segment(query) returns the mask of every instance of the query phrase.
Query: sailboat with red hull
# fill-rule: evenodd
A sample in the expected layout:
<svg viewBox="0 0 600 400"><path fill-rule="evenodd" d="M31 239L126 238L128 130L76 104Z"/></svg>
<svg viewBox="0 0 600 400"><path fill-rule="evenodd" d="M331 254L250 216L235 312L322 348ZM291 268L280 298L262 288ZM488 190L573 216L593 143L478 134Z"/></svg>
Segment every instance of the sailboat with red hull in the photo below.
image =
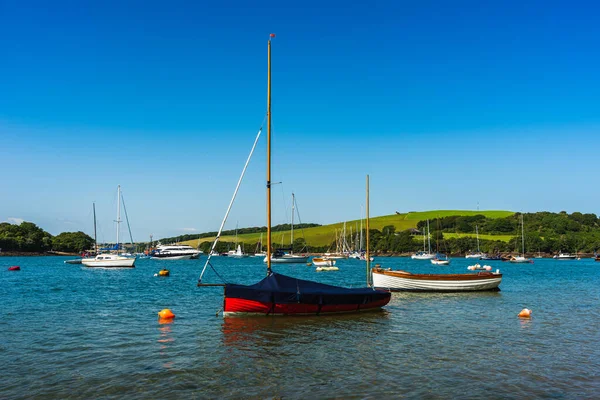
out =
<svg viewBox="0 0 600 400"><path fill-rule="evenodd" d="M287 276L272 271L271 266L272 239L271 234L271 40L275 35L271 33L268 44L267 127L267 255L267 276L256 284L246 285L227 283L217 285L224 286L224 305L223 310L224 316L249 314L254 315L315 315L337 313L357 312L378 309L386 305L390 301L391 293L383 290L376 290L371 287L355 288L349 288L334 286ZM261 131L259 130L254 146L247 161L220 229L213 245L213 250L216 245L238 190L247 166ZM203 274L210 260L209 256L198 282L198 286L215 286L215 284L201 284ZM369 268L367 264L367 281L369 281Z"/></svg>

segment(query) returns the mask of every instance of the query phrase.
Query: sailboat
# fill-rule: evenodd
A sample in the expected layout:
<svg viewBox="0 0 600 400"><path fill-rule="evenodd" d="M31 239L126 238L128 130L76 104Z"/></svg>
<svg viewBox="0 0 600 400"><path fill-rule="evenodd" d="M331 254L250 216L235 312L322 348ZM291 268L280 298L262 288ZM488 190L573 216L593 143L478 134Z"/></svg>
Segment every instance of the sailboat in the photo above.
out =
<svg viewBox="0 0 600 400"><path fill-rule="evenodd" d="M81 263L88 267L117 268L133 268L136 259L131 257L120 256L118 253L120 247L119 238L121 218L120 210L121 202L121 188L119 184L118 187L117 216L116 240L115 250L117 251L117 254L112 254L108 253L98 254L92 258L86 258L82 259ZM94 213L94 220L95 218L95 211Z"/></svg>
<svg viewBox="0 0 600 400"><path fill-rule="evenodd" d="M532 260L525 257L524 242L524 229L523 214L521 214L522 242L522 252L520 256L515 256L511 257L509 261L512 263L533 263L533 261Z"/></svg>
<svg viewBox="0 0 600 400"><path fill-rule="evenodd" d="M229 251L228 254L229 257L238 258L245 258L250 256L242 251L244 250L242 249L240 244L238 244L238 228L236 223L236 250Z"/></svg>
<svg viewBox="0 0 600 400"><path fill-rule="evenodd" d="M466 257L464 258L471 259L480 259L487 256L486 254L481 252L480 250L478 232L478 225L476 225L476 236L477 248L477 252L470 252L464 256Z"/></svg>
<svg viewBox="0 0 600 400"><path fill-rule="evenodd" d="M430 260L435 258L435 254L431 253L430 235L429 228L429 220L427 220L427 239L428 249L429 250L425 251L425 232L424 235L423 242L424 250L416 253L411 256L411 259L426 260Z"/></svg>
<svg viewBox="0 0 600 400"><path fill-rule="evenodd" d="M254 256L252 257L265 257L267 253L262 250L263 244L263 236L262 232L260 236L260 240L257 244L257 245Z"/></svg>
<svg viewBox="0 0 600 400"><path fill-rule="evenodd" d="M436 253L434 258L430 260L432 264L437 265L448 265L450 264L450 260L448 256L443 254L439 254L439 233L440 229L439 224L439 218L437 218L436 244Z"/></svg>
<svg viewBox="0 0 600 400"><path fill-rule="evenodd" d="M274 272L271 267L272 261L271 255L272 247L271 216L271 61L271 40L275 35L271 33L268 43L267 129L267 259L266 277L253 285L244 285L227 283L218 286L224 286L224 303L223 312L224 316L244 314L273 315L316 315L328 313L353 312L378 309L384 306L390 301L391 293L374 289L370 287L358 288L346 288L298 279ZM261 128L255 141L254 146L247 161L220 229L213 245L214 249L230 210L259 137ZM198 286L217 286L214 284L202 284L202 277L210 261L210 255L199 278Z"/></svg>
<svg viewBox="0 0 600 400"><path fill-rule="evenodd" d="M290 253L286 253L280 250L276 250L271 256L271 263L306 263L309 257L304 255L293 254L293 250L291 248ZM292 192L292 205L291 228L291 246L293 249L294 238L294 224L295 202L295 196ZM263 261L267 263L267 257L266 255Z"/></svg>

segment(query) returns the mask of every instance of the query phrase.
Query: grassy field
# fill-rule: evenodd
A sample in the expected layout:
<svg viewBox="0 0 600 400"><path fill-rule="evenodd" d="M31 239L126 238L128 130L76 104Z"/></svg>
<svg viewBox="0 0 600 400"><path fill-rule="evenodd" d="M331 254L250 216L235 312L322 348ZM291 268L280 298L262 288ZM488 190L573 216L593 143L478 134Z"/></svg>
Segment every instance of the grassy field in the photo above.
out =
<svg viewBox="0 0 600 400"><path fill-rule="evenodd" d="M469 216L481 214L489 218L501 218L515 214L510 211L475 211L453 210L438 210L436 211L413 212L376 217L370 218L370 228L380 230L385 226L392 225L399 231L416 227L419 221L452 215ZM336 230L339 232L343 229L344 222L310 228L294 230L294 238L304 238L309 245L314 246L327 246L335 240ZM249 234L238 235L238 241L247 245L245 249L249 253L255 250L248 246L255 245L260 239L260 233L253 233ZM281 232L273 232L272 237L273 242L290 244L290 230ZM360 220L346 221L346 231L349 235L351 227L353 232L360 228ZM184 242L194 247L203 242L213 242L215 237L209 237ZM493 236L493 240L503 240L508 241L512 236L509 235ZM229 242L235 242L235 236L222 236L220 241ZM487 235L480 235L480 239L488 239ZM266 237L263 237L263 241L266 242ZM467 234L462 234L465 236L471 236Z"/></svg>
<svg viewBox="0 0 600 400"><path fill-rule="evenodd" d="M505 242L509 242L516 235L497 235L479 234L479 239L484 240L496 240ZM476 234L462 233L447 233L445 231L443 235L445 239L458 238L467 237L476 238Z"/></svg>

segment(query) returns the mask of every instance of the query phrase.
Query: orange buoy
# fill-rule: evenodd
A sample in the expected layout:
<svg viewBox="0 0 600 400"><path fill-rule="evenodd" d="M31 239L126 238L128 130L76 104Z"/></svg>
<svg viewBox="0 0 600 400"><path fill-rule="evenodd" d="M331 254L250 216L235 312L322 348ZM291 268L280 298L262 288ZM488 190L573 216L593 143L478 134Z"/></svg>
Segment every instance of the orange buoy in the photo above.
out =
<svg viewBox="0 0 600 400"><path fill-rule="evenodd" d="M526 308L525 307L518 315L518 317L523 318L531 318L531 315L532 311Z"/></svg>
<svg viewBox="0 0 600 400"><path fill-rule="evenodd" d="M164 309L159 312L158 313L159 318L164 319L170 319L175 318L175 314L169 309Z"/></svg>
<svg viewBox="0 0 600 400"><path fill-rule="evenodd" d="M159 277L160 276L169 276L170 273L169 270L165 269L163 269L158 272Z"/></svg>

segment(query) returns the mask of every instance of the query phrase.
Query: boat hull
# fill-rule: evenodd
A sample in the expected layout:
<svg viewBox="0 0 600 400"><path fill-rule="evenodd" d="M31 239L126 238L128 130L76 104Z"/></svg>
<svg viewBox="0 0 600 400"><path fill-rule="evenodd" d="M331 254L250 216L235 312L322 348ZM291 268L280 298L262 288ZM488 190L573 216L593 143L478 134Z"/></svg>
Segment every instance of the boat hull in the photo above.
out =
<svg viewBox="0 0 600 400"><path fill-rule="evenodd" d="M152 259L167 260L185 260L189 259L198 258L197 255L195 258L193 254L188 254L186 255L156 255L151 257Z"/></svg>
<svg viewBox="0 0 600 400"><path fill-rule="evenodd" d="M508 261L511 263L533 263L533 260L525 258L519 257L515 257L517 258L512 258Z"/></svg>
<svg viewBox="0 0 600 400"><path fill-rule="evenodd" d="M278 315L282 316L289 315L310 315L333 314L360 312L377 310L388 304L390 298L385 299L364 304L340 304L330 305L308 304L297 303L287 304L282 304L237 298L231 298L225 297L224 312L224 316L249 315Z"/></svg>
<svg viewBox="0 0 600 400"><path fill-rule="evenodd" d="M417 254L413 254L411 257L411 259L420 260L430 260L436 257L435 256L434 254L420 254L422 255Z"/></svg>
<svg viewBox="0 0 600 400"><path fill-rule="evenodd" d="M464 256L466 257L464 258L469 259L480 259L486 255L482 254L468 254Z"/></svg>
<svg viewBox="0 0 600 400"><path fill-rule="evenodd" d="M373 270L373 286L377 288L393 291L416 291L439 292L495 291L499 290L499 286L502 279L502 275L498 273L485 272L474 274L413 274L401 271Z"/></svg>
<svg viewBox="0 0 600 400"><path fill-rule="evenodd" d="M271 263L274 264L298 263L305 263L307 262L309 257L307 256L286 256L282 257L272 257L271 259ZM265 257L263 261L267 263L267 258Z"/></svg>
<svg viewBox="0 0 600 400"><path fill-rule="evenodd" d="M384 307L390 301L391 293L387 291L375 290L369 287L357 288L344 288L290 277L273 272L262 280L253 285L226 284L224 291L224 315L247 314L278 315L311 315L356 312Z"/></svg>
<svg viewBox="0 0 600 400"><path fill-rule="evenodd" d="M88 267L113 268L134 268L135 259L115 260L86 260L82 260L82 264Z"/></svg>
<svg viewBox="0 0 600 400"><path fill-rule="evenodd" d="M336 265L336 261L332 259L314 258L313 257L312 262L315 266L326 266L331 267Z"/></svg>

